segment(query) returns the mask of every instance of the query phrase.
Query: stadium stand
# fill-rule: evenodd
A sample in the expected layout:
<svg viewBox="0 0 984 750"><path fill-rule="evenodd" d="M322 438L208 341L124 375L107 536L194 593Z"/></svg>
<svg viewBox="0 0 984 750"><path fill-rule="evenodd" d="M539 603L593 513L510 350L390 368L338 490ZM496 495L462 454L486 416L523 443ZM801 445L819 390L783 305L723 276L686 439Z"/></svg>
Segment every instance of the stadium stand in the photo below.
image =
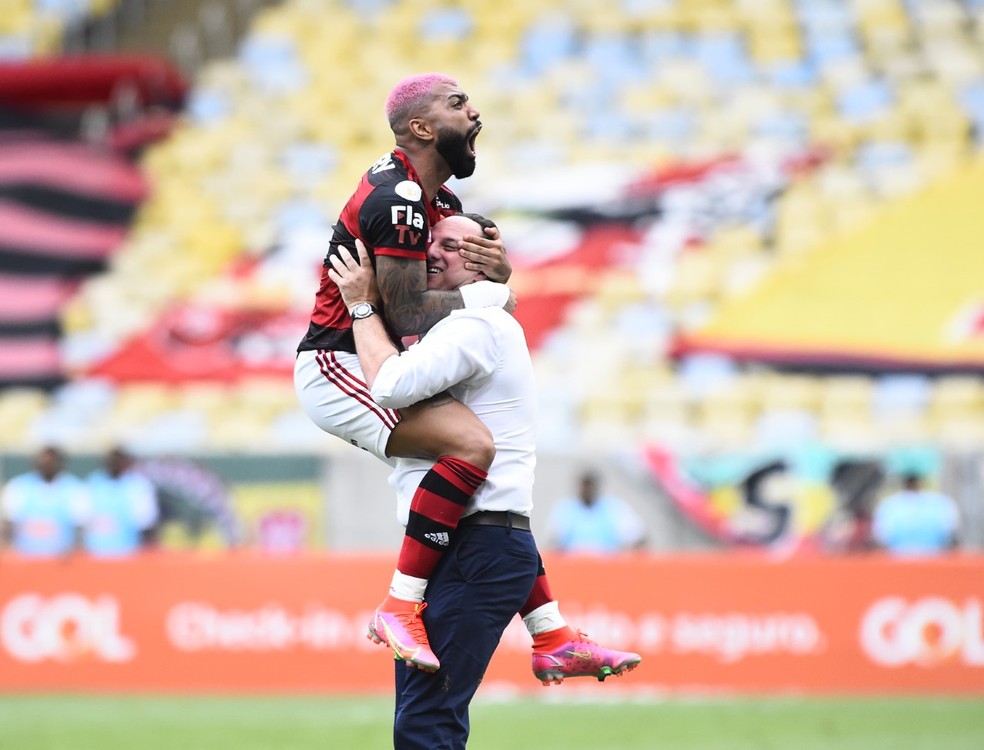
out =
<svg viewBox="0 0 984 750"><path fill-rule="evenodd" d="M144 151L139 167L152 189L105 272L86 281L62 309L62 365L73 381L50 395L7 391L0 402L24 446L58 435L152 434L156 449L292 450L311 435L291 400L288 373L332 220L363 169L390 145L380 106L390 85L403 74L441 67L459 77L484 113L478 174L455 187L467 204L499 218L514 261L520 316L534 349L543 398L545 451L588 451L668 444L681 453L753 450L820 440L841 450L877 451L922 441L960 448L982 438L981 310L972 288L982 269L968 237L981 233L975 213L984 138L984 3L980 0L678 0L609 2L603 15L587 0L524 1L290 0L259 11L233 58L213 60L196 72L179 127ZM50 37L24 35L45 25L35 3L21 2L5 26L4 45L52 52ZM214 404L231 393L250 406L234 424ZM937 237L917 229L926 221L947 226ZM85 405L100 393L102 418Z"/></svg>
<svg viewBox="0 0 984 750"><path fill-rule="evenodd" d="M107 15L116 9L118 2L51 2L14 2L4 9L7 26L0 35L0 167L0 288L3 292L0 319L3 355L0 359L0 385L51 389L71 377L60 354L60 318L85 278L105 270L125 239L136 210L149 193L148 184L133 160L152 142L167 135L184 100L188 84L167 60L148 56L93 55L71 56L52 55L66 31ZM57 410L42 421L56 421Z"/></svg>

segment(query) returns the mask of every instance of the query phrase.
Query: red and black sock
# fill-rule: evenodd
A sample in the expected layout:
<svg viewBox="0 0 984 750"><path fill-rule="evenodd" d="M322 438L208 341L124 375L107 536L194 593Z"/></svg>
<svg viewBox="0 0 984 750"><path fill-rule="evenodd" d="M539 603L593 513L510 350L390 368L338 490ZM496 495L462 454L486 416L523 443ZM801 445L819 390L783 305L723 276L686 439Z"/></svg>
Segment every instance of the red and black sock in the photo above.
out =
<svg viewBox="0 0 984 750"><path fill-rule="evenodd" d="M538 573L532 590L526 602L519 612L520 617L524 617L528 614L541 606L554 600L546 575L542 559L538 553Z"/></svg>
<svg viewBox="0 0 984 750"><path fill-rule="evenodd" d="M406 575L425 579L429 578L442 554L448 547L453 533L468 502L487 476L487 472L465 461L448 456L442 456L423 478L411 502L408 524L397 564L398 571Z"/></svg>

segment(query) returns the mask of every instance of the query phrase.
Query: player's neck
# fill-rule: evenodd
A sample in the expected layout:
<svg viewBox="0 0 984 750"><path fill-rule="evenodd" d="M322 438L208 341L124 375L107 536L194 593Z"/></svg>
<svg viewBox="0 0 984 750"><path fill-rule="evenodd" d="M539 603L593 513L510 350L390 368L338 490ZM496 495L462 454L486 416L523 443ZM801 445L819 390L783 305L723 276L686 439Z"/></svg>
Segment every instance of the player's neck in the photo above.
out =
<svg viewBox="0 0 984 750"><path fill-rule="evenodd" d="M417 151L403 147L397 146L397 150L401 151L410 163L423 189L428 202L432 200L441 186L453 175L440 156L431 151Z"/></svg>

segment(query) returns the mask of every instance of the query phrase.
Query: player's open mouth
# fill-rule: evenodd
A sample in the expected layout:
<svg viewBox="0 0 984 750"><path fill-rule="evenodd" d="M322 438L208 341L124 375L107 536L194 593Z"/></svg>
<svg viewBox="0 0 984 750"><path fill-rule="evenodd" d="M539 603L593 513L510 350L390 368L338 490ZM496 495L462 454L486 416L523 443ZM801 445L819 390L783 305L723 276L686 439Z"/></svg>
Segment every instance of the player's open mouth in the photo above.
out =
<svg viewBox="0 0 984 750"><path fill-rule="evenodd" d="M467 142L470 155L474 157L476 154L476 148L475 146L478 135L482 128L481 123L477 123L475 127L470 131Z"/></svg>
<svg viewBox="0 0 984 750"><path fill-rule="evenodd" d="M432 265L427 265L427 273L436 275L443 273L443 269Z"/></svg>

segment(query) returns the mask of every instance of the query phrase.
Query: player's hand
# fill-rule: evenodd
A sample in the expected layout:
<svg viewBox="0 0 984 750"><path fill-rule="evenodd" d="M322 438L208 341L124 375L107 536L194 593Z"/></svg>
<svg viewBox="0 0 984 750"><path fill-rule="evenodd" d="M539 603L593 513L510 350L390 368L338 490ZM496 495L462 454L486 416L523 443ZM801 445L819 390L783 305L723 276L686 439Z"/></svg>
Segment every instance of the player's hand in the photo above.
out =
<svg viewBox="0 0 984 750"><path fill-rule="evenodd" d="M484 229L485 236L467 235L458 242L459 253L465 260L465 268L472 271L481 271L489 280L504 283L509 279L512 271L498 228L491 227Z"/></svg>
<svg viewBox="0 0 984 750"><path fill-rule="evenodd" d="M339 254L329 256L330 267L328 271L329 278L338 286L347 309L360 302L368 302L376 306L380 306L380 295L371 262L366 248L361 240L356 239L357 260L343 248Z"/></svg>

